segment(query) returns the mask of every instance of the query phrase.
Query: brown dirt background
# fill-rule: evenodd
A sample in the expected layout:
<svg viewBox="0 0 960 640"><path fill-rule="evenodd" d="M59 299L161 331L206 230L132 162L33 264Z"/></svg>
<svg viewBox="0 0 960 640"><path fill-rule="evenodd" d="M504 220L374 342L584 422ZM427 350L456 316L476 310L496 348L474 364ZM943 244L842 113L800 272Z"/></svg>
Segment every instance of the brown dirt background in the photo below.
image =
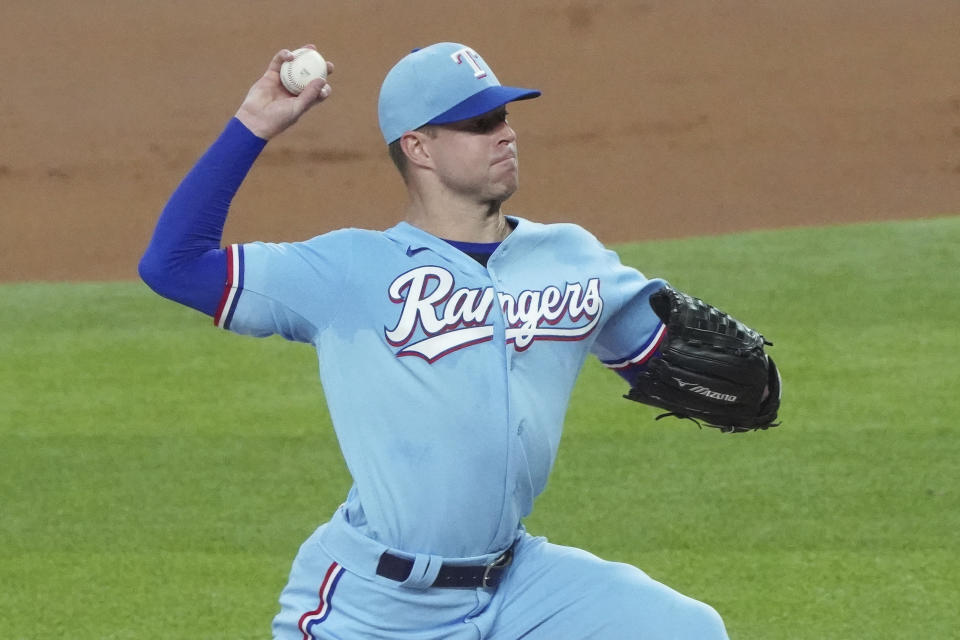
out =
<svg viewBox="0 0 960 640"><path fill-rule="evenodd" d="M607 242L710 234L762 228L960 214L960 3L955 0L802 0L764 3L733 0L403 2L396 0L241 2L223 0L166 2L5 0L0 25L0 118L0 281L135 279L137 261L167 196L221 129L276 50L312 42L337 66L334 97L269 145L234 203L225 241L302 239L341 226L384 228L402 215L403 188L388 160L376 125L376 94L386 70L410 48L442 40L465 42L483 54L504 83L542 88L543 98L514 106L510 119L521 140L522 187L506 209L540 221L579 221Z"/></svg>

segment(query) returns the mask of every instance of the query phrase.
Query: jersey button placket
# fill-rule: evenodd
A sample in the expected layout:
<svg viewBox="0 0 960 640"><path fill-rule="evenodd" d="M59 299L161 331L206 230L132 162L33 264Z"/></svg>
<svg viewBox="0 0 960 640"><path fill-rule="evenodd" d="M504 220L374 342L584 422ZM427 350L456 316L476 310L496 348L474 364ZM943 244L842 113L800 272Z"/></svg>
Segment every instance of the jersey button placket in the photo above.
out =
<svg viewBox="0 0 960 640"><path fill-rule="evenodd" d="M517 466L520 462L519 458L522 447L520 436L524 426L524 418L514 424L513 410L509 399L512 392L511 375L515 365L514 359L517 355L513 344L506 341L507 320L502 307L498 299L495 308L500 320L497 324L503 327L504 332L501 336L506 367L505 372L506 392L508 400L508 409L506 427L506 434L508 441L508 465L507 478L517 478ZM488 271L490 279L494 284L494 289L498 292L503 290L504 280L497 272L496 265L496 259L502 252L502 248L497 250L488 265ZM516 496L522 493L523 489L522 484L518 478L511 483L507 484L503 487L507 493Z"/></svg>
<svg viewBox="0 0 960 640"><path fill-rule="evenodd" d="M526 425L526 421L525 418L521 418L517 424L515 433L516 435L517 446L522 449L523 447L521 440L524 429ZM514 495L520 495L523 491L523 484L520 478L518 476L514 483L513 492L514 490Z"/></svg>

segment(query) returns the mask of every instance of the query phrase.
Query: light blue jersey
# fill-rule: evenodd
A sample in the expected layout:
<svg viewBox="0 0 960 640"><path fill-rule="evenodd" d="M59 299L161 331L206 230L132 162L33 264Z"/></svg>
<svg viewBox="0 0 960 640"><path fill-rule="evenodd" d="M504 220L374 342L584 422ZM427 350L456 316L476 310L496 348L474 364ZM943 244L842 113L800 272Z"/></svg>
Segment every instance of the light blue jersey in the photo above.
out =
<svg viewBox="0 0 960 640"><path fill-rule="evenodd" d="M269 138L293 123L289 120L330 94L316 82L296 100L282 93L278 69L292 54L284 49L275 56L227 128L170 197L138 270L157 293L210 314L219 327L254 336L278 335L315 346L328 407L353 483L346 500L302 545L293 562L272 629L276 640L627 640L726 640L723 622L712 608L656 582L637 568L531 536L521 524L545 486L556 457L570 394L587 355L592 354L629 381L656 353L666 333L648 298L666 284L628 267L579 226L507 218L513 230L495 249L475 243L452 244L404 222L384 232L345 229L297 243L220 246L229 203L265 143L240 118ZM515 187L501 162L516 160L516 135L506 122L505 104L538 96L539 90L502 85L475 49L446 41L412 51L391 68L381 87L377 110L385 143L391 144L425 125L452 126L460 143L438 169L491 162L490 184L503 198L483 197L488 206L503 201ZM428 166L407 187L452 195L448 186L432 182Z"/></svg>
<svg viewBox="0 0 960 640"><path fill-rule="evenodd" d="M230 281L215 323L236 332L261 336L275 334L316 346L321 378L336 433L354 483L345 505L346 519L366 536L395 549L451 557L475 557L508 547L545 486L557 452L570 393L588 352L615 368L642 361L658 344L664 329L648 303L649 295L666 284L625 266L584 229L572 224L546 225L511 217L515 229L489 258L487 268L446 242L404 222L384 232L349 229L332 232L302 243L233 245L230 249Z"/></svg>

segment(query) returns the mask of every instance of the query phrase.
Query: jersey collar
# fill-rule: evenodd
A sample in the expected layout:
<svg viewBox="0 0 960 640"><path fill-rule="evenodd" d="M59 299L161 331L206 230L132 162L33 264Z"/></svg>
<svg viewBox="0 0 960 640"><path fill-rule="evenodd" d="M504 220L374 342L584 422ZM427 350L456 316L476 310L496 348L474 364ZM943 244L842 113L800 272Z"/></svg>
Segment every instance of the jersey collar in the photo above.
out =
<svg viewBox="0 0 960 640"><path fill-rule="evenodd" d="M420 251L428 249L445 256L456 254L465 255L444 240L406 222L402 221L393 227L385 231L385 235L402 245L407 245L406 250L408 255L412 255ZM501 246L510 242L514 235L519 233L523 235L527 230L529 224L525 219L513 216L507 216L508 220L514 224L514 229L501 244Z"/></svg>

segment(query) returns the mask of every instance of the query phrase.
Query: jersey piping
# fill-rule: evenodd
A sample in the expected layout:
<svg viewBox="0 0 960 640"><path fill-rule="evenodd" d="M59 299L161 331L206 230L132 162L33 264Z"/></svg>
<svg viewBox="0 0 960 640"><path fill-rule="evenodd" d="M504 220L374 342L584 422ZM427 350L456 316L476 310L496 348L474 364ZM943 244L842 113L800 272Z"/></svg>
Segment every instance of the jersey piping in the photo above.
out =
<svg viewBox="0 0 960 640"><path fill-rule="evenodd" d="M614 360L601 360L602 364L608 368L616 370L644 364L655 354L662 343L666 335L666 326L661 322L645 343L627 357Z"/></svg>
<svg viewBox="0 0 960 640"><path fill-rule="evenodd" d="M220 328L228 330L241 293L243 289L243 250L241 245L233 244L227 247L227 278L221 300L214 317L214 324Z"/></svg>

